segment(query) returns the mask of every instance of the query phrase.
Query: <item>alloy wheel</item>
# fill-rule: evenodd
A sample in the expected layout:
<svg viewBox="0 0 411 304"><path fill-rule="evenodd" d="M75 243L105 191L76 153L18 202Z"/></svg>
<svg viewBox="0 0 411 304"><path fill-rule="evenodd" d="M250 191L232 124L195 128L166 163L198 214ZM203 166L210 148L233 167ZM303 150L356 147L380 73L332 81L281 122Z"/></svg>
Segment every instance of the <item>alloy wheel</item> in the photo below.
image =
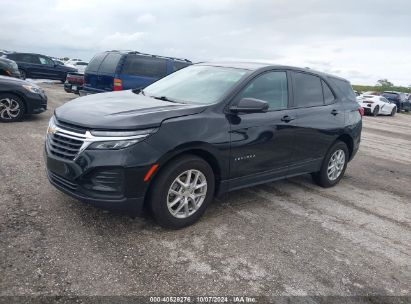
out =
<svg viewBox="0 0 411 304"><path fill-rule="evenodd" d="M21 109L19 102L14 99L10 98L3 98L1 99L0 100L0 117L4 120L13 120L17 118L19 116Z"/></svg>
<svg viewBox="0 0 411 304"><path fill-rule="evenodd" d="M337 179L341 174L344 168L345 164L345 152L341 149L337 149L332 155L329 161L327 171L327 175L329 179L329 180L333 181Z"/></svg>
<svg viewBox="0 0 411 304"><path fill-rule="evenodd" d="M184 172L177 177L172 183L167 196L167 206L169 211L174 217L182 219L183 218L187 218L194 214L201 206L206 198L207 190L207 180L204 174L198 170L191 169Z"/></svg>

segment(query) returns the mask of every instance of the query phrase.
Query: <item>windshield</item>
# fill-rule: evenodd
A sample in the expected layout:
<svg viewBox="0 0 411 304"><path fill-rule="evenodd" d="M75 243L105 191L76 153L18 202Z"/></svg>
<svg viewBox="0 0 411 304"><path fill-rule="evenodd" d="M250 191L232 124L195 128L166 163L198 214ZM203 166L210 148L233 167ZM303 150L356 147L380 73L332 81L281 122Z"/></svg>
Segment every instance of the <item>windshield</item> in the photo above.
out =
<svg viewBox="0 0 411 304"><path fill-rule="evenodd" d="M185 103L193 103L208 104L215 103L237 83L245 74L250 72L247 70L231 68L210 66L194 65L180 70L152 84L144 89L144 94L153 97L163 97L168 99Z"/></svg>

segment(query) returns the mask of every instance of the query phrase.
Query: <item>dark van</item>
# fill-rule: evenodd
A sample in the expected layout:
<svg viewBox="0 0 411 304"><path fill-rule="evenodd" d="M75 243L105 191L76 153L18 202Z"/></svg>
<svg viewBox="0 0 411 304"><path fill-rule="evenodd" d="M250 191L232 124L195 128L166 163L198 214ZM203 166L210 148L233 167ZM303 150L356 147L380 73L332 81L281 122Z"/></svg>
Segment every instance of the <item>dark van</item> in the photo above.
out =
<svg viewBox="0 0 411 304"><path fill-rule="evenodd" d="M132 51L107 51L96 55L89 63L85 72L85 81L83 89L79 95L87 95L93 93L97 93L111 91L117 91L145 87L159 79L180 69L192 64L190 60L153 55Z"/></svg>

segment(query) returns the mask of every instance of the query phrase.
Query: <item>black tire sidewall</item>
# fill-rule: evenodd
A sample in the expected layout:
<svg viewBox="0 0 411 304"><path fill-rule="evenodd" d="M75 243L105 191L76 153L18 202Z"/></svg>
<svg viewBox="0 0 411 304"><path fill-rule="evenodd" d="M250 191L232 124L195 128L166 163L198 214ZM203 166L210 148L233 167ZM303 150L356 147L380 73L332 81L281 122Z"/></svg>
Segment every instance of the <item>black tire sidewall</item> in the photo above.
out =
<svg viewBox="0 0 411 304"><path fill-rule="evenodd" d="M397 111L396 107L394 107L391 112L391 116L394 116L395 115Z"/></svg>
<svg viewBox="0 0 411 304"><path fill-rule="evenodd" d="M24 103L22 99L18 96L13 94L9 94L5 93L6 94L1 93L3 94L0 94L0 99L5 98L11 98L15 100L19 103L20 109L21 109L19 114L17 117L10 120L3 120L0 116L0 122L13 122L20 121L23 117L26 111L26 108Z"/></svg>
<svg viewBox="0 0 411 304"><path fill-rule="evenodd" d="M323 161L320 172L318 172L318 182L320 186L325 187L331 187L337 184L342 178L344 176L347 165L348 164L349 156L347 145L343 142L341 141L337 141L328 151L326 156ZM328 171L328 166L330 159L334 152L339 149L340 149L344 151L345 155L345 162L344 167L340 175L336 180L332 181L328 178L327 169Z"/></svg>
<svg viewBox="0 0 411 304"><path fill-rule="evenodd" d="M374 117L378 116L379 108L380 107L376 106L373 111L372 114Z"/></svg>
<svg viewBox="0 0 411 304"><path fill-rule="evenodd" d="M27 76L26 72L25 71L20 69L20 71L19 69L20 73L21 79L25 80Z"/></svg>
<svg viewBox="0 0 411 304"><path fill-rule="evenodd" d="M213 199L215 186L215 179L213 171L209 164L201 158L190 155L185 155L174 160L163 168L156 177L150 189L150 200L149 200L151 212L158 223L165 228L179 229L190 225L196 222L204 213L207 207ZM202 205L194 214L187 218L181 219L174 217L169 211L167 205L167 197L169 188L177 176L189 169L195 169L201 171L205 176L207 180L207 192L206 197Z"/></svg>

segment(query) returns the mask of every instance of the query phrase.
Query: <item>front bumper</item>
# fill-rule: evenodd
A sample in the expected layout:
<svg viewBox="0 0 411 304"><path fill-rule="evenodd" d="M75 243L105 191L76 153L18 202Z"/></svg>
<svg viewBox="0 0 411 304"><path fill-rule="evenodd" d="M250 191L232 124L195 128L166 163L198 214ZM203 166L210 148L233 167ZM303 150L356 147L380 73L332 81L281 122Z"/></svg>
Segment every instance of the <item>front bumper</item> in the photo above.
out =
<svg viewBox="0 0 411 304"><path fill-rule="evenodd" d="M43 112L47 110L47 96L44 94L36 94L30 93L25 96L25 99L27 103L27 114L38 114Z"/></svg>
<svg viewBox="0 0 411 304"><path fill-rule="evenodd" d="M133 215L140 215L142 212L147 189L147 185L144 181L144 176L148 169L146 166L138 167L128 167L124 166L124 158L126 150L99 151L95 150L85 151L75 160L66 160L52 154L46 145L44 151L44 158L46 165L48 178L51 184L61 191L81 201L104 209L127 212Z"/></svg>
<svg viewBox="0 0 411 304"><path fill-rule="evenodd" d="M64 85L64 90L68 93L74 93L80 95L80 92L83 88L84 87L80 84L73 84L65 82Z"/></svg>

